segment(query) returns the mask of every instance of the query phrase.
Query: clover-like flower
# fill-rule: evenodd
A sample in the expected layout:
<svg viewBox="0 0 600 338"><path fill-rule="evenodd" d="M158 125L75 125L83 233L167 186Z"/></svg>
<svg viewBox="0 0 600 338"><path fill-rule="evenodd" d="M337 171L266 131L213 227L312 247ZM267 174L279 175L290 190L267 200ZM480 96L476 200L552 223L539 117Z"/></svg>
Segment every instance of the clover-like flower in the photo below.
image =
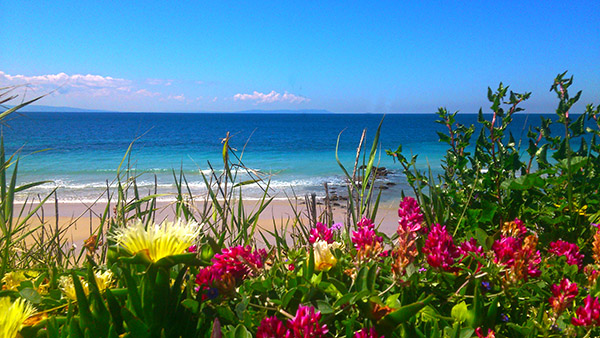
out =
<svg viewBox="0 0 600 338"><path fill-rule="evenodd" d="M399 220L399 225L398 230L399 236L406 232L421 232L426 233L427 229L423 225L423 215L421 211L420 207L415 199L407 196L402 201L399 206L398 212Z"/></svg>
<svg viewBox="0 0 600 338"><path fill-rule="evenodd" d="M201 269L195 278L198 285L198 290L208 291L214 286L221 287L225 286L229 289L237 283L252 275L264 266L267 255L265 248L254 251L250 246L234 246L236 247L224 248L212 258L212 265Z"/></svg>
<svg viewBox="0 0 600 338"><path fill-rule="evenodd" d="M583 263L584 255L579 252L579 247L575 244L560 240L550 243L550 248L548 252L557 256L565 256L569 265L577 265L580 271L583 267Z"/></svg>
<svg viewBox="0 0 600 338"><path fill-rule="evenodd" d="M12 302L9 297L2 297L0 300L0 313L2 314L0 317L0 337L9 338L16 338L20 330L23 328L25 320L31 316L36 311L28 302L21 298L19 298Z"/></svg>
<svg viewBox="0 0 600 338"><path fill-rule="evenodd" d="M435 268L441 268L446 271L453 271L454 259L458 258L461 255L458 249L454 244L452 236L447 232L446 227L436 224L431 229L423 248L423 252L427 255L427 261L429 265Z"/></svg>
<svg viewBox="0 0 600 338"><path fill-rule="evenodd" d="M369 328L371 329L363 328L359 331L355 332L354 337L355 338L385 338L385 336L379 336L374 327Z"/></svg>
<svg viewBox="0 0 600 338"><path fill-rule="evenodd" d="M357 256L359 260L363 259L367 259L378 255L382 252L383 248L382 244L383 238L377 235L374 229L374 223L370 219L364 218L357 223L357 231L352 231L352 241L358 252Z"/></svg>
<svg viewBox="0 0 600 338"><path fill-rule="evenodd" d="M112 236L117 243L131 254L134 255L141 252L145 253L150 261L156 262L162 258L184 253L193 243L200 231L200 226L194 221L187 222L180 219L175 222L170 222L166 221L162 223L151 225L146 229L143 223L139 220L125 227L118 228Z"/></svg>
<svg viewBox="0 0 600 338"><path fill-rule="evenodd" d="M327 226L320 222L317 222L315 227L310 230L310 234L309 241L310 244L314 244L316 241L321 240L325 241L330 244L334 241L333 237L333 233L332 229L327 227Z"/></svg>
<svg viewBox="0 0 600 338"><path fill-rule="evenodd" d="M286 338L290 336L290 333L286 326L286 324L280 320L275 316L270 316L272 317L267 317L262 320L257 330L256 338Z"/></svg>
<svg viewBox="0 0 600 338"><path fill-rule="evenodd" d="M311 306L306 306L300 305L296 313L295 317L288 321L288 329L290 330L291 336L295 338L306 337L315 337L313 338L324 337L328 332L328 328L326 324L321 325L319 322L321 318L321 313L317 311Z"/></svg>
<svg viewBox="0 0 600 338"><path fill-rule="evenodd" d="M560 285L554 284L551 287L551 291L553 296L549 298L549 302L556 314L560 314L571 305L578 293L578 288L577 284L569 281L570 280L566 278L561 281Z"/></svg>
<svg viewBox="0 0 600 338"><path fill-rule="evenodd" d="M587 327L600 325L600 303L597 297L593 297L589 294L584 300L584 305L580 307L576 310L576 317L571 318L571 323L576 326L583 326Z"/></svg>

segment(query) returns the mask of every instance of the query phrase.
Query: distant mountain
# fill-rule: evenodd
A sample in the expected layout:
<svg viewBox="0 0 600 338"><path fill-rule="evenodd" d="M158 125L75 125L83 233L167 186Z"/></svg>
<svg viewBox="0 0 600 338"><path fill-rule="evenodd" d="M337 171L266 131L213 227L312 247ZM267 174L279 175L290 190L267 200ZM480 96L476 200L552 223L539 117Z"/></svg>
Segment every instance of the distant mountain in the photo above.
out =
<svg viewBox="0 0 600 338"><path fill-rule="evenodd" d="M96 110L90 109L86 109L70 107L60 107L37 105L28 105L18 110L21 112L59 112L63 113L96 112L119 112L117 111ZM262 114L327 114L331 113L330 111L321 109L307 109L305 110L249 110L230 112L222 112L225 113L239 113ZM212 113L210 112L196 112L199 113ZM6 106L8 109L14 106ZM166 113L171 113L169 112L163 112ZM171 112L174 113L179 113L177 112Z"/></svg>
<svg viewBox="0 0 600 338"><path fill-rule="evenodd" d="M52 106L34 105L28 105L18 110L20 112L68 112L66 113L75 112L107 112L103 110L97 110L87 109L68 107L56 107ZM7 106L8 108L12 108L14 106Z"/></svg>

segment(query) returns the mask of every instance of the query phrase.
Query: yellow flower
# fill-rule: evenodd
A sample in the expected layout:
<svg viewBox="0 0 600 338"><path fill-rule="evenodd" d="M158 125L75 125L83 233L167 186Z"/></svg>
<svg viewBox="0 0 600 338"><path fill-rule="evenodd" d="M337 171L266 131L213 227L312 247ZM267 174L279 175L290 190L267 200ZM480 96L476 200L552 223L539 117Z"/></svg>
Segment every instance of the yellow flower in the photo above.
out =
<svg viewBox="0 0 600 338"><path fill-rule="evenodd" d="M33 314L35 310L30 304L23 299L19 298L15 302L11 302L9 297L0 298L0 313L2 314L0 317L0 337L7 338L13 338L17 337L18 332L22 329L24 321Z"/></svg>
<svg viewBox="0 0 600 338"><path fill-rule="evenodd" d="M97 269L94 273L95 280L99 290L101 292L112 287L112 285L114 281L114 276L112 272L113 271L108 270L103 272Z"/></svg>
<svg viewBox="0 0 600 338"><path fill-rule="evenodd" d="M116 242L130 253L134 255L140 252L145 252L152 262L156 262L162 258L183 253L193 244L200 231L200 226L194 221L186 222L181 219L175 222L171 222L165 221L160 224L155 224L145 229L143 223L139 221L122 228L117 229L113 236Z"/></svg>
<svg viewBox="0 0 600 338"><path fill-rule="evenodd" d="M76 293L72 277L70 276L61 276L59 280L59 287L61 290L70 300L75 301L77 300ZM85 295L89 295L89 288L88 284L85 280L81 279L80 280Z"/></svg>
<svg viewBox="0 0 600 338"><path fill-rule="evenodd" d="M94 277L99 290L101 292L111 287L114 281L114 277L113 273L109 270L103 272L97 269L94 273ZM77 300L76 296L76 292L74 287L73 280L71 276L61 276L59 280L59 287L68 298L74 301ZM82 278L80 280L83 290L86 296L89 294L89 283Z"/></svg>
<svg viewBox="0 0 600 338"><path fill-rule="evenodd" d="M3 289L12 290L17 290L17 288L20 284L22 282L28 280L28 279L22 271L12 271L7 273L6 273L2 279L3 287Z"/></svg>
<svg viewBox="0 0 600 338"><path fill-rule="evenodd" d="M341 246L341 243L335 242L329 244L325 241L321 240L317 240L317 241L313 243L315 270L320 271L327 271L337 264L337 259L333 256L332 250Z"/></svg>

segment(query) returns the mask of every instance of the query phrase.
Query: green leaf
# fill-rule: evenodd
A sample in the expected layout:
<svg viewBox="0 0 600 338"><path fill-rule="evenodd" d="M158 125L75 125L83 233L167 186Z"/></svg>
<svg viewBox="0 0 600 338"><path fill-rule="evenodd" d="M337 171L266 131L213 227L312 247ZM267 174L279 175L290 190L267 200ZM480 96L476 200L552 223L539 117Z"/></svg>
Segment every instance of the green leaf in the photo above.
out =
<svg viewBox="0 0 600 338"><path fill-rule="evenodd" d="M407 321L417 314L434 299L434 295L430 295L423 300L407 305L403 306L397 310L390 313L377 322L378 330L380 332L391 332L395 331L398 326Z"/></svg>
<svg viewBox="0 0 600 338"><path fill-rule="evenodd" d="M122 314L125 321L129 330L131 337L141 338L145 338L150 337L150 331L148 327L144 322L138 318L130 311L125 307L122 310Z"/></svg>
<svg viewBox="0 0 600 338"><path fill-rule="evenodd" d="M326 301L322 300L318 300L316 301L317 305L317 309L323 314L327 314L334 313L334 310Z"/></svg>
<svg viewBox="0 0 600 338"><path fill-rule="evenodd" d="M34 304L40 304L42 301L42 297L35 289L28 287L19 291L19 294L24 298L30 302Z"/></svg>
<svg viewBox="0 0 600 338"><path fill-rule="evenodd" d="M457 304L453 307L451 311L451 315L454 320L459 322L462 323L470 319L470 315L466 304L463 300L463 302Z"/></svg>

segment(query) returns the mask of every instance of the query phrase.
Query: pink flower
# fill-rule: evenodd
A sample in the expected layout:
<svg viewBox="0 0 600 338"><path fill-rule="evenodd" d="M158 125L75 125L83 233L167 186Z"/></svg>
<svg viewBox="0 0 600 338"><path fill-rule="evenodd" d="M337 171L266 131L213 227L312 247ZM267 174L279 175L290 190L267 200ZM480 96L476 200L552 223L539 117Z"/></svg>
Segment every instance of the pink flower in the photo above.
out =
<svg viewBox="0 0 600 338"><path fill-rule="evenodd" d="M364 218L357 224L358 231L352 231L352 241L354 245L357 250L364 250L367 246L374 247L376 243L380 243L383 241L382 237L377 236L375 231L373 222L370 219Z"/></svg>
<svg viewBox="0 0 600 338"><path fill-rule="evenodd" d="M333 238L333 231L321 222L317 222L316 226L310 230L310 235L309 240L310 244L314 244L318 239L323 240L327 242L329 244L333 243L334 239Z"/></svg>
<svg viewBox="0 0 600 338"><path fill-rule="evenodd" d="M197 252L197 246L195 245L190 245L192 246L188 247L187 252L189 253L193 253Z"/></svg>
<svg viewBox="0 0 600 338"><path fill-rule="evenodd" d="M288 328L292 335L290 336L294 338L309 337L324 337L328 332L327 324L320 325L321 314L319 311L315 312L315 309L311 306L306 306L300 305L294 318L288 321Z"/></svg>
<svg viewBox="0 0 600 338"><path fill-rule="evenodd" d="M399 235L406 232L415 232L419 231L423 233L427 233L426 227L423 227L423 215L417 202L414 198L410 197L405 197L400 204L398 209L399 223L398 231Z"/></svg>
<svg viewBox="0 0 600 338"><path fill-rule="evenodd" d="M559 314L562 312L572 304L572 302L578 293L578 287L576 283L572 283L566 278L561 281L560 285L554 284L551 287L551 291L553 296L549 298L549 302L555 313Z"/></svg>
<svg viewBox="0 0 600 338"><path fill-rule="evenodd" d="M526 280L530 277L538 277L541 273L538 267L541 261L539 250L535 250L537 243L537 237L533 235L524 238L518 237L506 236L502 235L500 240L495 241L492 248L495 254L494 262L509 267L512 274L512 280L515 282L521 280ZM518 231L521 235L523 230ZM515 224L515 221L510 224Z"/></svg>
<svg viewBox="0 0 600 338"><path fill-rule="evenodd" d="M290 333L286 326L284 322L280 321L275 315L271 317L267 317L262 320L257 330L256 338L285 338L290 336Z"/></svg>
<svg viewBox="0 0 600 338"><path fill-rule="evenodd" d="M469 253L473 253L477 256L482 257L484 256L484 252L482 246L478 245L477 241L473 238L470 238L470 240L463 242L459 247L459 251L462 257L459 262L463 262L463 260L469 256ZM482 266L482 264L478 262L477 263L477 271L479 271Z"/></svg>
<svg viewBox="0 0 600 338"><path fill-rule="evenodd" d="M568 265L577 265L580 271L583 267L583 263L584 255L579 252L579 247L575 244L560 240L550 243L550 249L548 252L557 256L566 256Z"/></svg>
<svg viewBox="0 0 600 338"><path fill-rule="evenodd" d="M507 237L502 234L501 239L494 242L492 249L495 253L495 257L494 262L500 264L506 265L510 267L514 264L514 258L515 254L521 247L521 241L514 237Z"/></svg>
<svg viewBox="0 0 600 338"><path fill-rule="evenodd" d="M423 252L427 255L427 261L429 265L436 268L440 267L446 271L453 271L456 269L452 267L454 264L454 260L460 256L460 253L454 244L452 236L447 232L446 227L436 224L431 229L423 248Z"/></svg>
<svg viewBox="0 0 600 338"><path fill-rule="evenodd" d="M482 246L478 245L477 241L473 238L470 238L470 240L464 242L460 245L459 250L462 256L466 256L471 252L475 253L478 256L483 256L484 252Z"/></svg>
<svg viewBox="0 0 600 338"><path fill-rule="evenodd" d="M482 328L480 327L478 327L475 331L476 334L478 338L495 338L495 333L493 330L489 329L488 330L487 335L484 336L482 332Z"/></svg>
<svg viewBox="0 0 600 338"><path fill-rule="evenodd" d="M253 252L251 246L235 246L237 247L226 248L222 249L221 253L216 254L212 260L213 265L201 269L196 277L196 283L204 289L211 287L214 282L220 280L226 274L230 276L239 282L263 267L267 254L265 249L261 249Z"/></svg>
<svg viewBox="0 0 600 338"><path fill-rule="evenodd" d="M584 306L579 307L576 311L576 317L571 318L571 323L576 326L596 326L600 325L600 304L597 297L592 298L589 294L584 301Z"/></svg>
<svg viewBox="0 0 600 338"><path fill-rule="evenodd" d="M379 336L373 327L368 330L365 328L364 328L359 331L355 332L354 337L355 338L385 338L385 336Z"/></svg>

